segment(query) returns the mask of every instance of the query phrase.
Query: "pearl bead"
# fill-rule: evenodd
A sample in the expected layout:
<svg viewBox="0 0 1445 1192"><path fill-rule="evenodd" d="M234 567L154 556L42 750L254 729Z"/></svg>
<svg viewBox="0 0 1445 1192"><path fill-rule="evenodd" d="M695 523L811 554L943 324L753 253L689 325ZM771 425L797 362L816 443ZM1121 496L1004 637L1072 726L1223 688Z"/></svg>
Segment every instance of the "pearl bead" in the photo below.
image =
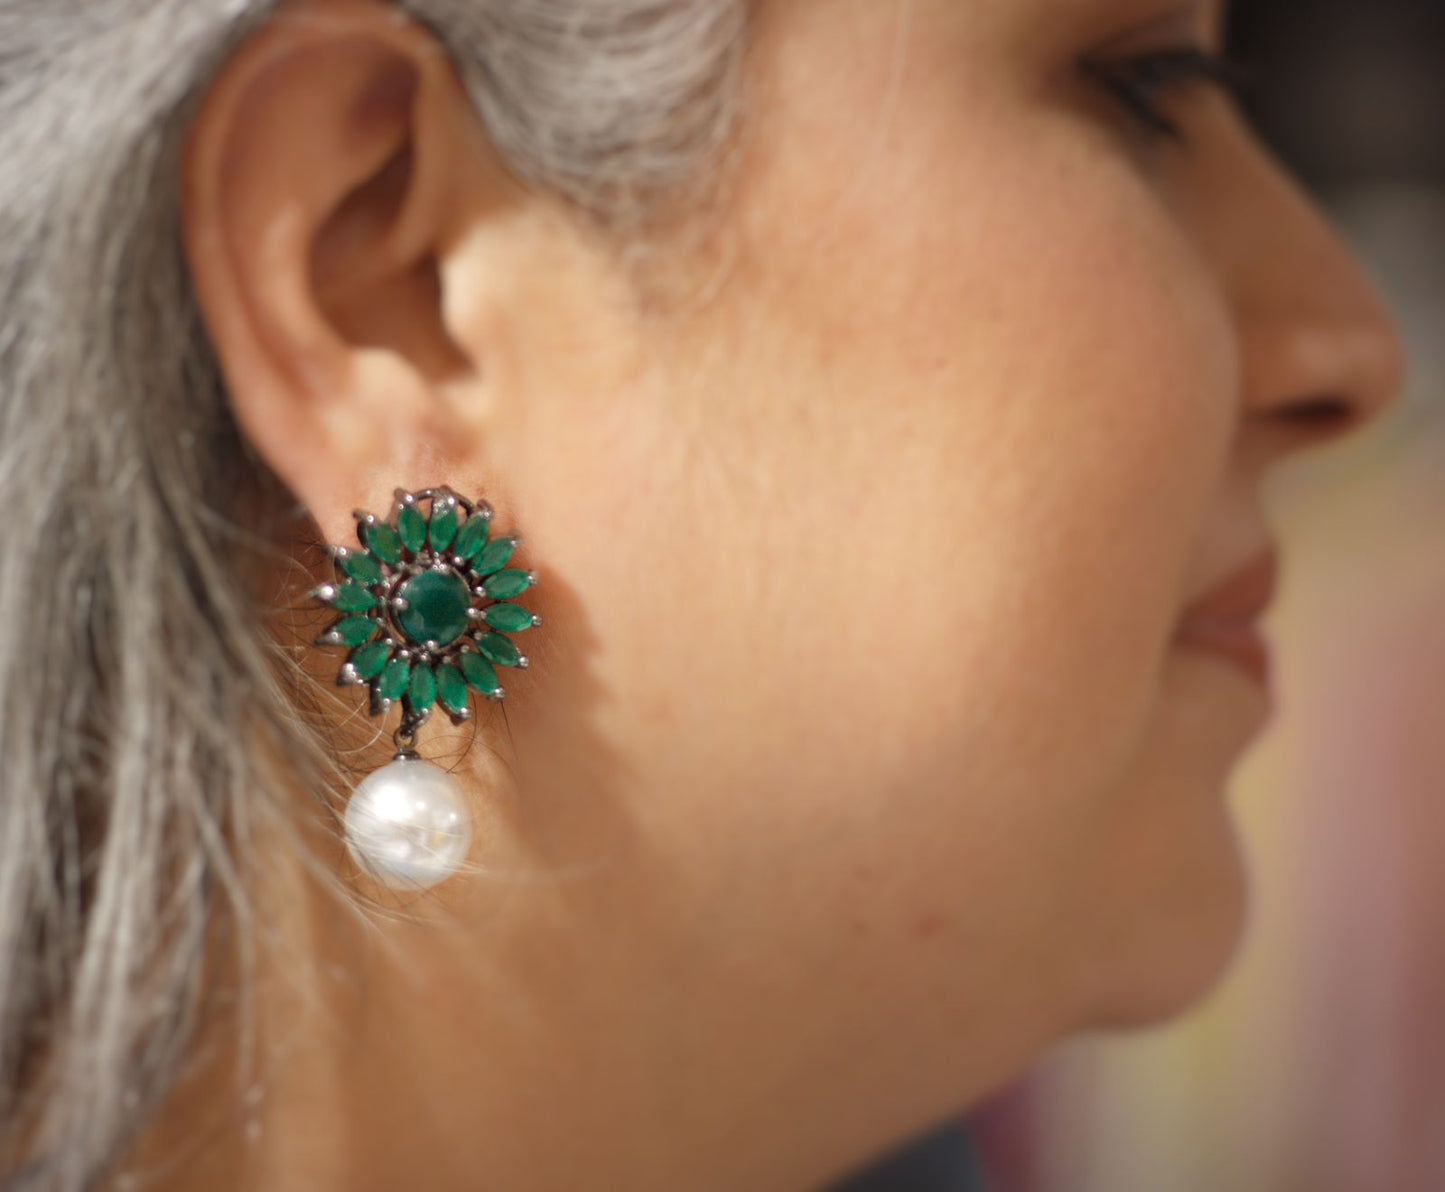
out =
<svg viewBox="0 0 1445 1192"><path fill-rule="evenodd" d="M399 758L369 775L357 786L346 807L344 820L347 848L360 867L391 888L430 888L458 871L468 852L472 834L471 812L459 787L444 770L418 758Z"/></svg>

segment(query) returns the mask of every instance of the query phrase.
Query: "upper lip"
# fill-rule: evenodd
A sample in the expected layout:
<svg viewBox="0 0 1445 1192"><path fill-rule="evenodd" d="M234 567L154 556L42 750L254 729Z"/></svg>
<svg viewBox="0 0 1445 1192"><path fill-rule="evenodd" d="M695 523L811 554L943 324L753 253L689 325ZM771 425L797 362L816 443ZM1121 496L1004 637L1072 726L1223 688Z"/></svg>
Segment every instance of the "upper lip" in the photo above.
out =
<svg viewBox="0 0 1445 1192"><path fill-rule="evenodd" d="M1246 624L1261 616L1274 600L1279 576L1279 552L1273 548L1267 548L1217 586L1186 608L1181 624L1182 628Z"/></svg>

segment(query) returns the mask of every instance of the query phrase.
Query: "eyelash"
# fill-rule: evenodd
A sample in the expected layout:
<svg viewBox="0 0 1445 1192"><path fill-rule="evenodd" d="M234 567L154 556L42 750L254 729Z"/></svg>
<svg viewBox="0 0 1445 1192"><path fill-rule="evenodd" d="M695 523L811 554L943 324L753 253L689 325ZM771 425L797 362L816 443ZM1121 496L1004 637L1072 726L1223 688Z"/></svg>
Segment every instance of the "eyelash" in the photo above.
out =
<svg viewBox="0 0 1445 1192"><path fill-rule="evenodd" d="M1102 83L1150 132L1184 145L1187 139L1181 127L1164 113L1154 98L1159 91L1204 81L1238 97L1253 80L1253 70L1233 58L1213 54L1196 45L1179 47L1108 61L1088 58L1082 63L1083 69Z"/></svg>

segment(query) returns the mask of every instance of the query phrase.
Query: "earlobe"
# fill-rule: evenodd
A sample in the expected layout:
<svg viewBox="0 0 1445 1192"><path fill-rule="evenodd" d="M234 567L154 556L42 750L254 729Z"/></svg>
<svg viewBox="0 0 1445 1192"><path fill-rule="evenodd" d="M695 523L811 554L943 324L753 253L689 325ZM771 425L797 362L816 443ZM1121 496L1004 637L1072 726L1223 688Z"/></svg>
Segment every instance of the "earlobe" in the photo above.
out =
<svg viewBox="0 0 1445 1192"><path fill-rule="evenodd" d="M398 23L394 9L364 0L327 0L285 8L222 68L191 127L183 158L182 195L185 243L197 295L242 430L302 502L315 511L357 503L366 476L425 482L411 473L414 461L434 456L438 440L455 449L478 428L460 414L458 398L481 370L448 330L441 264L463 222L460 208L474 196L475 117L439 45L416 23ZM505 188L512 180L492 171L489 185Z"/></svg>

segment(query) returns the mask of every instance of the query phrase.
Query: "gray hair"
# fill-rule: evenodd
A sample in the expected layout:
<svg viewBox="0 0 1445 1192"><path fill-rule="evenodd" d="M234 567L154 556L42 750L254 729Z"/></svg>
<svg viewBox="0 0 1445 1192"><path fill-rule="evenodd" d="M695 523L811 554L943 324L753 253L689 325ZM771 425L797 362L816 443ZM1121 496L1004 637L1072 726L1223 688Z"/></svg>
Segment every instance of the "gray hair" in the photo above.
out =
<svg viewBox="0 0 1445 1192"><path fill-rule="evenodd" d="M193 297L180 244L176 168L187 121L217 66L272 9L274 0L0 0L0 554L0 1189L81 1189L96 1184L134 1141L179 1076L197 1025L208 936L223 909L246 935L247 838L263 820L286 821L288 789L332 799L346 781L318 723L294 647L279 642L254 579L309 518L238 433ZM450 51L477 110L512 171L632 243L666 210L685 210L715 188L735 132L746 0L408 0L400 6L429 27Z"/></svg>

